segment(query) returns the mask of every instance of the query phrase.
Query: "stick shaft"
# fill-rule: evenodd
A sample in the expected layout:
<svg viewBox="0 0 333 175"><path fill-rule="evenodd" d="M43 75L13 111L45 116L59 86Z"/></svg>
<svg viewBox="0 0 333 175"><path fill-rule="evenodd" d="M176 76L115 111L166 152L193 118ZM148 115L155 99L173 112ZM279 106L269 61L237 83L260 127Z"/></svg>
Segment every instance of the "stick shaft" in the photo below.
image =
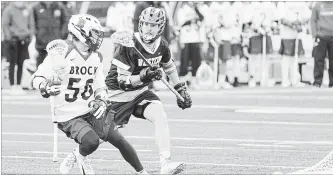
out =
<svg viewBox="0 0 333 175"><path fill-rule="evenodd" d="M173 86L169 84L165 78L162 78L162 82L174 93L177 97L178 98L182 101L184 102L185 101L183 97L172 87ZM135 47L132 48L138 53L138 54L145 63L151 68L153 67L149 61L147 60L146 59L139 50Z"/></svg>

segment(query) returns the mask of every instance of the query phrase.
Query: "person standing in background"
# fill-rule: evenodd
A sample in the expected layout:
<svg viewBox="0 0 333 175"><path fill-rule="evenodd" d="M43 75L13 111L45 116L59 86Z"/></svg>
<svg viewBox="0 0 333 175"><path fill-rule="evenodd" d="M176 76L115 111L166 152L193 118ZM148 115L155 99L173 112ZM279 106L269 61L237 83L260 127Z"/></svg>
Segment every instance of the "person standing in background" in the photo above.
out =
<svg viewBox="0 0 333 175"><path fill-rule="evenodd" d="M310 21L312 34L315 40L313 51L314 63L314 81L313 86L320 88L322 84L323 78L323 74L325 63L325 59L328 53L329 65L328 73L329 77L329 88L333 88L333 2L328 1L326 2L316 2L315 6L313 7Z"/></svg>
<svg viewBox="0 0 333 175"><path fill-rule="evenodd" d="M29 58L28 49L29 44L31 40L32 31L28 22L29 12L26 6L25 2L18 1L12 2L4 9L2 19L2 24L5 43L5 50L6 56L10 64L9 67L9 77L11 88L11 93L16 94L20 94L24 93L21 87L22 69L24 60ZM14 82L15 69L15 65L17 65L17 71L16 75L17 77L17 81L16 86Z"/></svg>
<svg viewBox="0 0 333 175"><path fill-rule="evenodd" d="M197 2L183 2L183 3L179 10L177 18L179 22L180 28L179 40L182 50L181 48L180 70L179 75L181 79L185 79L188 75L188 68L190 64L192 69L191 71L192 75L190 82L190 86L195 89L197 85L196 74L199 67L203 58L203 54L202 45L207 41L204 20L204 16L200 10L203 5Z"/></svg>
<svg viewBox="0 0 333 175"><path fill-rule="evenodd" d="M62 5L64 6L65 14L65 20L66 18L64 26L67 26L70 18L71 18L72 15L76 14L76 2L70 1L61 1ZM67 27L63 27L63 32L64 38L67 38L69 33L68 29Z"/></svg>
<svg viewBox="0 0 333 175"><path fill-rule="evenodd" d="M291 85L294 87L298 87L304 85L300 83L298 67L298 61L295 57L295 54L304 55L304 50L302 42L300 35L303 31L303 27L308 20L305 14L300 10L307 9L306 3L298 2L285 2L284 4L280 4L283 11L281 21L282 26L280 34L281 36L281 46L279 52L282 56L281 64L282 82L282 87L288 87ZM295 53L296 39L298 39L298 53Z"/></svg>
<svg viewBox="0 0 333 175"><path fill-rule="evenodd" d="M37 68L41 64L46 57L47 53L45 49L47 44L51 41L55 39L66 39L67 37L65 30L66 26L66 16L64 7L58 2L46 1L41 1L34 5L31 11L30 19L31 27L35 36L35 43L33 43L35 47L38 52L37 63L36 62Z"/></svg>

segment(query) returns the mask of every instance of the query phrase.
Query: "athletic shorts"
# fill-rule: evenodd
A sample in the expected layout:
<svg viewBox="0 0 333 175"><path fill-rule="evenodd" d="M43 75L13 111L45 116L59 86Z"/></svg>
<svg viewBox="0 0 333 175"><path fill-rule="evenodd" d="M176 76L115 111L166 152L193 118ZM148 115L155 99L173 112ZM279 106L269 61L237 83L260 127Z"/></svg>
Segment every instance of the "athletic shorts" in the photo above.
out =
<svg viewBox="0 0 333 175"><path fill-rule="evenodd" d="M240 55L238 56L243 57L243 52L241 44L232 44L231 47L231 55L233 56Z"/></svg>
<svg viewBox="0 0 333 175"><path fill-rule="evenodd" d="M144 119L146 118L142 115L145 109L150 103L150 101L156 101L156 100L160 101L156 94L149 90L147 90L141 94L133 100L129 102L113 102L111 101L108 105L107 111L112 110L115 112L114 118L114 122L118 125L123 125L128 123L131 116L132 115L138 118ZM107 112L107 115L109 115L109 112Z"/></svg>
<svg viewBox="0 0 333 175"><path fill-rule="evenodd" d="M224 43L219 45L218 55L221 60L224 61L231 59L231 45L230 41L224 41L222 42Z"/></svg>
<svg viewBox="0 0 333 175"><path fill-rule="evenodd" d="M111 109L111 111L108 111L109 115L105 115L102 117L98 119L89 113L77 117L65 122L58 122L58 128L62 131L70 138L76 140L74 141L80 144L82 140L82 137L88 132L92 130L94 130L101 139L105 141L109 132L110 128L114 129L117 126L114 124L113 117L114 113Z"/></svg>
<svg viewBox="0 0 333 175"><path fill-rule="evenodd" d="M289 56L294 56L295 54L295 48L296 44L295 43L296 39L282 39L281 42L281 48L280 46L279 54ZM298 41L298 55L303 55L305 54L303 46L302 41L300 38Z"/></svg>
<svg viewBox="0 0 333 175"><path fill-rule="evenodd" d="M262 47L263 41L263 36L254 36L250 38L248 53L249 51L249 54L262 54L263 52L263 45ZM273 53L273 49L272 40L270 36L266 36L266 54L270 54Z"/></svg>

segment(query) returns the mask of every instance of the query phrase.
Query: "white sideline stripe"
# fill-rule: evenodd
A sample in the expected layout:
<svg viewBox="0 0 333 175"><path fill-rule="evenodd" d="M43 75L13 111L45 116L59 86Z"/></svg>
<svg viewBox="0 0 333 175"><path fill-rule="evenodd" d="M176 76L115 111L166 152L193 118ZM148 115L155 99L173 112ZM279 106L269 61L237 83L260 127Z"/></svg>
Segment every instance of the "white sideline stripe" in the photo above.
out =
<svg viewBox="0 0 333 175"><path fill-rule="evenodd" d="M231 150L250 151L265 152L269 152L273 151L270 149L254 148L234 147L236 146L234 145L227 147L207 147L187 146L174 146L174 145L170 147L172 148L190 150L188 149L195 150ZM53 144L53 142L31 141L18 141L2 140L2 143L21 143L28 144L26 143L35 144ZM316 150L310 150L312 151L304 150L306 151L291 149L293 150L283 149L275 149L274 151L289 152L293 152L293 153L297 152L302 153L306 152L319 153L325 152L326 151ZM66 142L58 142L59 145L65 144L70 145L75 145L74 143ZM282 145L278 145L281 143L277 143L276 146L276 147L281 148L287 148ZM137 150L137 147L147 146L145 145L131 145L134 146ZM101 149L105 149L103 148L98 148Z"/></svg>
<svg viewBox="0 0 333 175"><path fill-rule="evenodd" d="M26 141L10 140L1 140L1 142L14 143L24 143L39 144L52 144L55 142L39 141ZM59 142L58 140L58 144L62 144L75 145L76 147L76 143L72 142ZM147 145L130 144L134 147L142 147ZM100 148L99 146L99 149L103 149L105 148ZM119 151L118 148L117 151ZM105 149L107 149L106 147Z"/></svg>
<svg viewBox="0 0 333 175"><path fill-rule="evenodd" d="M172 140L177 140L196 141L215 141L222 142L220 141L237 142L244 142L263 143L276 143L276 144L280 143L299 144L306 144L325 145L333 145L333 141L300 141L280 140L263 140L243 139L236 139L216 138L203 138L175 137L171 137ZM11 135L30 136L42 136L53 137L53 133L33 133L15 132L2 132L2 135ZM125 136L126 138L139 139L151 139L151 140L155 139L155 137L147 136ZM63 137L67 137L66 136L65 134L59 134L59 136Z"/></svg>
<svg viewBox="0 0 333 175"><path fill-rule="evenodd" d="M53 154L53 152L47 151L21 151L21 153L25 153L40 154ZM97 149L100 151L114 151L119 152L119 150L117 149L101 148ZM152 152L152 150L144 150L136 149L137 152ZM71 152L58 152L56 153L66 155L70 153Z"/></svg>
<svg viewBox="0 0 333 175"><path fill-rule="evenodd" d="M294 114L333 114L333 108L320 108L298 107L294 107L272 106L263 106L257 105L259 106L243 105L206 105L200 104L202 105L193 105L192 108L201 109L221 109L236 110L233 112L248 113L273 113ZM20 101L2 101L2 104L9 105L44 105L49 106L49 103L47 102L32 101L27 103L28 102ZM171 108L175 108L179 109L179 108L175 103L173 104L163 104L164 107Z"/></svg>
<svg viewBox="0 0 333 175"><path fill-rule="evenodd" d="M168 122L191 123L216 123L235 124L260 124L279 125L291 125L310 126L333 126L333 123L317 123L297 122L293 122L273 121L260 121L240 120L212 120L190 119L182 119L175 116L174 115L174 119L168 118ZM51 116L41 115L15 115L11 115L6 114L2 115L2 118L17 118L42 119L51 119ZM141 119L135 118L131 118L131 121L142 122L146 122L146 121Z"/></svg>
<svg viewBox="0 0 333 175"><path fill-rule="evenodd" d="M193 95L194 98L198 97L199 98L205 97L214 98L222 98L243 99L277 99L284 100L282 99L289 100L300 100L304 99L328 100L332 100L331 96L328 93L328 96L305 95L292 95L294 96L286 95L268 95L248 94L237 94L237 95L226 93L215 94L213 95L201 94L197 94ZM47 102L49 102L49 100L42 98L37 95L11 96L6 96L6 95L2 97L2 100L6 101L25 100L41 100ZM161 95L157 94L161 97L173 97L173 94L163 94Z"/></svg>
<svg viewBox="0 0 333 175"><path fill-rule="evenodd" d="M268 109L262 108L255 108L251 109L237 109L233 112L244 113L252 113L271 114L333 114L333 109L324 108L303 108L303 110L302 110L295 108L296 109L290 108L266 108Z"/></svg>
<svg viewBox="0 0 333 175"><path fill-rule="evenodd" d="M273 147L288 148L295 148L294 146L290 145L274 145L260 144L237 144L238 146L253 147Z"/></svg>
<svg viewBox="0 0 333 175"><path fill-rule="evenodd" d="M218 166L243 167L251 167L270 168L292 168L299 169L304 168L306 167L290 166L269 165L261 165L239 164L225 164L217 163L201 162L203 163L195 162L186 162L187 165L197 165L214 166ZM48 160L52 160L52 158L50 157L45 157L27 156L2 156L2 158L22 159L31 159ZM118 162L127 163L123 160L115 160L97 159L91 159L92 161L111 162ZM157 161L140 161L143 163L158 164L161 162ZM62 159L65 157L60 157L58 158Z"/></svg>

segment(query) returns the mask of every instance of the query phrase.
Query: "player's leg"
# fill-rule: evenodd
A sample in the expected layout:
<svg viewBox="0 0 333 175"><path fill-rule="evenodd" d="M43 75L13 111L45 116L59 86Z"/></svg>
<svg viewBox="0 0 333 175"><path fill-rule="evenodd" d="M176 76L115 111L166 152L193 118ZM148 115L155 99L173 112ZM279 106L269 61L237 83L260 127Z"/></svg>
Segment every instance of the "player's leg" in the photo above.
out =
<svg viewBox="0 0 333 175"><path fill-rule="evenodd" d="M75 140L79 144L77 148L74 149L72 153L68 155L62 163L60 167L60 172L63 174L68 174L73 167L77 160L81 173L90 174L94 174L93 169L87 156L94 152L99 146L99 137L88 122L84 119L85 115L84 116L76 118L66 122L58 122L58 128L64 132L68 137Z"/></svg>
<svg viewBox="0 0 333 175"><path fill-rule="evenodd" d="M170 133L168 124L167 120L167 116L164 110L163 106L161 102L156 100L157 101L152 101L143 105L143 116L154 124L155 132L155 140L159 151L161 167L161 174L177 174L184 170L185 166L185 163L181 162L171 162L170 143Z"/></svg>
<svg viewBox="0 0 333 175"><path fill-rule="evenodd" d="M162 104L158 97L151 91L147 91L138 98L141 102L137 106L133 114L136 117L146 119L150 121L154 124L155 134L155 140L159 152L161 167L161 174L177 174L184 170L186 164L182 162L171 162L170 143L170 133L168 124L167 120L167 116L165 112Z"/></svg>
<svg viewBox="0 0 333 175"><path fill-rule="evenodd" d="M144 169L138 157L137 153L133 147L123 136L118 130L116 124L115 124L112 119L111 121L108 133L105 140L110 143L118 149L122 155L125 160L135 169L138 174L148 174ZM114 112L110 111L109 111L107 116L106 117L114 118Z"/></svg>

